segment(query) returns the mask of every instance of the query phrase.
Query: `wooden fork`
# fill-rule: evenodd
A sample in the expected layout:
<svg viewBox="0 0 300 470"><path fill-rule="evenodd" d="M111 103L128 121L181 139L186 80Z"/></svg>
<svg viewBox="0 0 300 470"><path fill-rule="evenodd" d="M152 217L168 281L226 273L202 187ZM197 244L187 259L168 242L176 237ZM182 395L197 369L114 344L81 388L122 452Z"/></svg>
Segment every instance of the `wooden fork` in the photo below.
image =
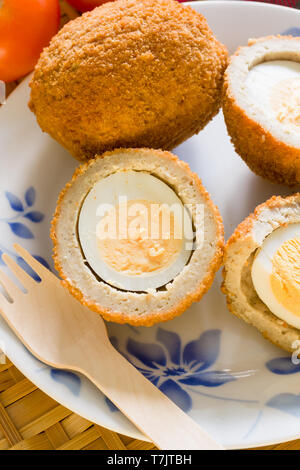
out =
<svg viewBox="0 0 300 470"><path fill-rule="evenodd" d="M37 282L29 275L7 254L2 255L3 260L26 290L26 294L0 269L0 281L12 301L0 293L0 311L1 315L21 341L34 356L52 367L71 370L83 374L97 386L127 417L144 434L160 449L215 449L222 450L222 446L217 443L186 414L171 401L120 354L115 350L109 340L105 324L101 316L93 312L76 300L53 274L36 260L21 246L15 245L15 250L38 275L42 282Z"/></svg>

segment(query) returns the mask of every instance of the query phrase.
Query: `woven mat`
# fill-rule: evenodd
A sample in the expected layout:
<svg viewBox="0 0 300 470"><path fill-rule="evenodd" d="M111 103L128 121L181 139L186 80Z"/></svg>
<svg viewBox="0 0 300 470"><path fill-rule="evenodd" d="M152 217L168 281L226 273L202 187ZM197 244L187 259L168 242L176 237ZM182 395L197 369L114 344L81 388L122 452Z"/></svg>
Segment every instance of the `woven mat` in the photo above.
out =
<svg viewBox="0 0 300 470"><path fill-rule="evenodd" d="M0 365L0 450L51 450L55 449L64 450L145 450L156 449L152 444L120 435L94 424L75 414L56 402L40 390L27 379L22 374L8 359L6 364Z"/></svg>
<svg viewBox="0 0 300 470"><path fill-rule="evenodd" d="M56 402L40 390L27 379L23 375L8 359L6 364L0 365L0 450L51 450L55 449L66 450L151 450L156 448L150 443L137 440L116 433L94 424L75 414ZM295 441L274 446L270 446L264 449L291 450L300 450L300 441Z"/></svg>
<svg viewBox="0 0 300 470"><path fill-rule="evenodd" d="M51 450L55 449L64 450L155 450L155 446L150 443L137 440L121 435L94 424L75 414L56 402L40 390L27 379L23 375L7 358L6 363L0 366L0 450ZM61 0L61 25L77 16L77 12L63 0ZM291 442L263 448L265 449L288 450L300 450L300 440ZM7 96L16 87L19 82L14 82L7 85Z"/></svg>

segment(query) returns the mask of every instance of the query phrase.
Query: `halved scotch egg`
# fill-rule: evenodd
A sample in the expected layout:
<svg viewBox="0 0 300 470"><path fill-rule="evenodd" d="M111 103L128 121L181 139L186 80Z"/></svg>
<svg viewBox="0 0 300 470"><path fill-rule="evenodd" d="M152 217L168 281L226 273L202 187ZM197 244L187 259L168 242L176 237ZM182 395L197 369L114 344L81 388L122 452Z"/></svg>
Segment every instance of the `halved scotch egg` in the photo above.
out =
<svg viewBox="0 0 300 470"><path fill-rule="evenodd" d="M239 48L231 58L230 63L225 74L223 100L223 110L228 132L237 152L244 160L252 171L270 181L292 185L300 183L300 37L277 36L250 40L248 46Z"/></svg>
<svg viewBox="0 0 300 470"><path fill-rule="evenodd" d="M223 225L220 215L196 174L192 173L187 164L168 152L146 149L121 149L104 154L79 167L60 195L52 224L51 234L54 244L54 255L55 265L66 286L81 302L102 315L105 319L117 322L148 326L160 321L166 321L180 314L208 290L222 261L223 249Z"/></svg>
<svg viewBox="0 0 300 470"><path fill-rule="evenodd" d="M225 250L224 274L223 290L227 297L228 308L231 312L254 326L268 339L277 345L288 351L293 352L300 339L300 193L284 198L274 196L266 202L257 207L255 211L240 224L228 241Z"/></svg>

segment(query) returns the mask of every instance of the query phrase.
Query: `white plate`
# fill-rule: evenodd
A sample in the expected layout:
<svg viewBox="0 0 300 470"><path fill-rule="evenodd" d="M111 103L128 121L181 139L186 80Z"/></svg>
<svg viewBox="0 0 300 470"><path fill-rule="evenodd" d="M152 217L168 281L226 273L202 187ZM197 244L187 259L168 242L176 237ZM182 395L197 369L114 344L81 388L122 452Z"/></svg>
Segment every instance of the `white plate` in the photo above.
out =
<svg viewBox="0 0 300 470"><path fill-rule="evenodd" d="M194 305L182 316L172 321L150 328L139 328L110 324L109 331L120 349L139 367L211 434L228 448L241 448L278 442L300 437L300 394L299 377L300 367L293 366L290 358L261 337L256 330L230 315L226 309L224 297L220 291L220 272L212 288L200 303ZM71 176L76 165L72 157L49 137L41 132L27 106L29 92L27 79L14 92L0 111L0 212L0 249L11 254L13 242L21 242L32 254L42 257L52 266L49 225L59 191ZM225 222L226 236L230 235L238 223L253 210L255 206L274 194L289 194L286 188L269 184L251 173L234 151L229 139L220 113L200 134L190 139L175 150L179 157L188 162L193 170L199 174L220 210ZM53 370L33 358L4 324L0 320L0 342L8 357L31 381L60 403L86 418L112 430L138 438L144 438L120 412L115 410L95 387L82 377L67 372ZM194 2L192 6L207 17L208 22L220 40L226 44L232 53L238 46L246 43L248 38L288 32L300 34L300 11L258 3L217 2ZM223 371L221 376L215 371Z"/></svg>

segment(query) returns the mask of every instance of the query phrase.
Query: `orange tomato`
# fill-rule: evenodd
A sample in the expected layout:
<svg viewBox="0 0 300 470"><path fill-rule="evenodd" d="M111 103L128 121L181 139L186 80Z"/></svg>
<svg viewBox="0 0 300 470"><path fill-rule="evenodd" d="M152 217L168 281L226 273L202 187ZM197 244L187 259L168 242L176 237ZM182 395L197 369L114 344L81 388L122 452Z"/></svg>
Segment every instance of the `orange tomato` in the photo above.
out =
<svg viewBox="0 0 300 470"><path fill-rule="evenodd" d="M98 6L113 0L67 0L68 3L81 12L85 12L93 9L97 6Z"/></svg>
<svg viewBox="0 0 300 470"><path fill-rule="evenodd" d="M34 67L43 48L48 45L51 38L58 31L60 18L60 10L58 0L0 0L0 80L7 82L15 80L29 73Z"/></svg>

